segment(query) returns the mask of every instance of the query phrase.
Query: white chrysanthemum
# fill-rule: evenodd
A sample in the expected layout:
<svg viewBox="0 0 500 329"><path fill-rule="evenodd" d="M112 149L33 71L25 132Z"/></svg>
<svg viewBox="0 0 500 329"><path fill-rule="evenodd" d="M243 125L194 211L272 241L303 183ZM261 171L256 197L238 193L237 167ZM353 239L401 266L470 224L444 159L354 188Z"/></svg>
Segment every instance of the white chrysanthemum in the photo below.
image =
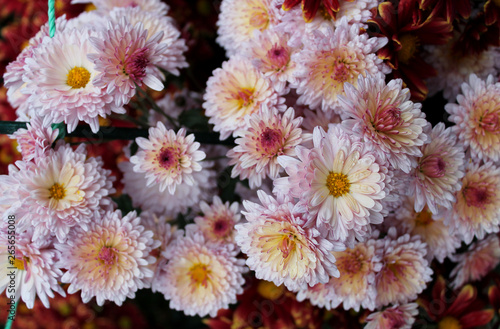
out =
<svg viewBox="0 0 500 329"><path fill-rule="evenodd" d="M121 8L134 8L138 7L142 11L152 13L159 16L163 16L167 14L169 7L167 4L160 0L72 0L71 3L91 3L95 5L100 14L105 15L109 14L112 10L118 7Z"/></svg>
<svg viewBox="0 0 500 329"><path fill-rule="evenodd" d="M238 252L233 244L215 244L207 242L200 231L187 229L185 237L180 237L170 245L163 255L169 260L163 269L163 276L156 278L155 290L163 293L166 299L170 301L170 307L176 310L183 311L187 315L194 315L215 317L219 309L228 308L230 304L237 303L236 295L242 293L244 281L242 274L245 270L244 260L236 258Z"/></svg>
<svg viewBox="0 0 500 329"><path fill-rule="evenodd" d="M500 217L500 184L500 168L495 166L490 162L480 166L479 164L469 163L465 169L465 175L462 180L462 189L456 193L456 200L451 210L447 212L445 219L445 224L449 226L453 234L458 234L467 244L471 242L475 235L478 239L482 239L487 233L495 233L499 231Z"/></svg>
<svg viewBox="0 0 500 329"><path fill-rule="evenodd" d="M293 55L292 59L298 66L294 74L299 82L291 84L292 87L297 88L297 92L300 96L299 103L308 105L313 109L321 108L325 112L339 107L338 96L344 94L344 83L348 82L357 85L359 76L371 75L378 80L384 81L385 75L391 71L375 53L379 49L387 43L387 38L369 38L366 33L360 35L360 26L356 24L349 25L346 19L342 19L335 31L331 28L326 29L324 33L315 30L305 41L304 49Z"/></svg>
<svg viewBox="0 0 500 329"><path fill-rule="evenodd" d="M438 206L442 206L446 208L451 208L452 204L455 200L454 193L460 189L460 181L464 174L464 162L465 154L462 145L456 145L456 137L452 132L451 128L445 129L445 124L440 121L432 130L429 135L430 143L421 147L422 156L417 159L417 167L412 171L410 184L408 194L415 196L415 211L421 211L427 205L432 213L438 213Z"/></svg>
<svg viewBox="0 0 500 329"><path fill-rule="evenodd" d="M444 224L444 218L441 211L433 213L426 206L419 212L414 211L414 198L410 197L405 197L402 205L394 210L395 217L397 221L390 224L402 228L403 233L408 233L413 236L419 236L421 240L427 244L427 253L426 258L430 263L435 257L441 264L446 257L451 257L460 246L461 240L455 235L450 233L449 227Z"/></svg>
<svg viewBox="0 0 500 329"><path fill-rule="evenodd" d="M364 329L411 329L414 322L415 322L415 318L418 314L418 303L409 303L407 304L399 305L395 305L385 309L385 310L372 313L373 314L368 315L366 319L367 323Z"/></svg>
<svg viewBox="0 0 500 329"><path fill-rule="evenodd" d="M272 281L277 286L284 284L289 290L296 291L320 283L327 283L330 276L339 277L339 272L335 265L335 259L331 252L335 250L339 251L344 249L343 244L330 242L316 228L306 228L304 225L306 221L303 207L292 203L290 198L280 198L276 200L262 191L258 192L261 205L247 201L243 203L246 211L242 212L249 222L236 225L237 234L235 239L242 251L248 256L247 263L250 269L255 271L256 278Z"/></svg>
<svg viewBox="0 0 500 329"><path fill-rule="evenodd" d="M123 217L120 210L108 212L101 217L96 218L88 225L88 229L76 228L72 230L66 243L56 243L55 248L61 252L60 266L67 270L61 278L62 283L69 283L68 293L74 293L81 289L81 296L84 303L89 302L91 298L96 297L97 304L102 306L107 299L121 305L126 298L134 298L137 290L145 287L146 279L153 276L153 272L148 268L149 264L154 263L155 259L150 254L153 248L157 247L158 241L153 240L153 232L145 230L135 212L130 213Z"/></svg>
<svg viewBox="0 0 500 329"><path fill-rule="evenodd" d="M16 212L19 219L19 227L34 226L34 240L46 238L50 234L55 235L60 242L64 241L70 229L75 226L86 228L103 206L109 204L110 200L105 197L116 190L111 186L115 178L110 175L110 171L103 169L103 163L100 158L88 157L85 150L85 145L80 145L76 150L72 150L70 145L60 144L55 150L50 149L46 155L35 159L37 163L17 161L15 166L9 167L10 175L19 182L19 194L22 205Z"/></svg>
<svg viewBox="0 0 500 329"><path fill-rule="evenodd" d="M269 80L253 66L249 60L238 57L234 57L223 63L221 68L214 70L213 75L208 81L203 106L206 110L205 114L210 118L209 123L214 124L214 130L220 132L220 136L221 140L225 139L238 130L246 128L245 117L258 112L260 107L264 104L270 108L277 106L282 110L284 99L278 96L277 92L273 88Z"/></svg>
<svg viewBox="0 0 500 329"><path fill-rule="evenodd" d="M147 42L158 33L163 32L159 42L167 46L159 53L159 61L156 65L175 75L179 75L179 69L184 68L188 66L184 54L188 49L184 40L181 36L181 32L175 27L170 17L158 15L157 11L151 12L142 10L136 7L129 7L125 8L116 8L109 13L111 22L118 23L123 17L133 25L141 23L147 32Z"/></svg>
<svg viewBox="0 0 500 329"><path fill-rule="evenodd" d="M233 178L239 175L240 179L249 179L250 188L254 188L258 187L262 184L262 180L267 176L271 179L277 179L282 169L278 162L278 156L284 155L295 156L295 148L301 141L301 129L299 128L302 122L302 118L295 118L294 111L291 107L281 116L276 109L270 109L264 106L259 112L245 118L246 122L247 128L236 133L237 138L235 142L237 145L232 149L228 151L227 156L230 160L228 165L234 165L231 174Z"/></svg>
<svg viewBox="0 0 500 329"><path fill-rule="evenodd" d="M190 208L195 211L198 209L200 200L209 200L215 191L216 185L215 176L215 172L203 163L203 169L198 172L193 172L192 176L195 183L191 185L184 183L177 186L173 196L168 190L160 191L158 183L147 187L145 173L136 173L133 169L134 165L126 160L118 164L119 169L125 174L122 180L124 185L123 192L131 196L133 207L140 207L142 210L171 217L175 217L180 213L184 213Z"/></svg>
<svg viewBox="0 0 500 329"><path fill-rule="evenodd" d="M378 0L358 0L354 1L350 0L339 0L339 10L336 14L336 18L335 25L338 25L343 17L346 17L349 23L349 24L358 23L367 23L373 16L372 10L378 6L379 2Z"/></svg>
<svg viewBox="0 0 500 329"><path fill-rule="evenodd" d="M425 119L425 114L421 112L421 104L410 101L410 92L408 88L402 89L402 79L391 80L387 85L383 79L372 77L364 78L360 76L355 86L347 82L344 87L345 95L338 98L343 106L343 113L347 119L342 122L343 127L360 137L366 142L372 144L378 156L382 159L387 159L395 169L400 169L407 173L415 166L415 157L423 156L420 148L428 139L423 129L429 124Z"/></svg>
<svg viewBox="0 0 500 329"><path fill-rule="evenodd" d="M11 137L12 139L16 139L18 145L17 149L22 155L24 161L29 161L42 156L47 153L52 144L56 140L58 133L58 129L52 130L51 127L43 124L43 119L38 116L34 116L27 125L27 129L18 129Z"/></svg>
<svg viewBox="0 0 500 329"><path fill-rule="evenodd" d="M480 280L496 267L500 262L500 241L497 235L493 234L487 237L483 240L473 243L465 253L457 255L456 260L458 263L449 275L454 279L451 284L454 289L458 289L467 283Z"/></svg>
<svg viewBox="0 0 500 329"><path fill-rule="evenodd" d="M426 47L427 52L426 62L431 63L437 71L437 76L427 79L426 84L429 89L429 97L442 90L444 98L453 103L460 92L460 88L464 81L468 80L471 74L476 74L482 79L486 79L488 75L492 75L496 76L495 62L500 58L500 54L492 47L477 54L472 52L466 56L462 54L458 55L454 49L455 39L444 45Z"/></svg>
<svg viewBox="0 0 500 329"><path fill-rule="evenodd" d="M323 130L328 131L330 124L337 124L341 122L341 118L340 115L333 111L324 112L320 110L312 111L314 110L305 109L302 114L303 118L302 127L303 131L302 136L302 141L301 145L303 145L309 148L313 148L313 132L315 127L320 126Z"/></svg>
<svg viewBox="0 0 500 329"><path fill-rule="evenodd" d="M301 200L306 203L311 213L318 214L314 219L318 228L325 224L335 240L340 240L344 241L350 236L362 241L370 229L370 223L376 224L383 222L381 201L386 196L384 167L379 164L371 147L354 136L349 135L337 126L332 126L326 134L319 126L314 131L313 136L314 146L308 162L301 159L305 168L299 170L297 159L281 155L278 160L290 177L276 180L275 185L287 184L297 186L290 188L290 195Z"/></svg>
<svg viewBox="0 0 500 329"><path fill-rule="evenodd" d="M376 305L377 308L397 303L403 304L416 299L418 294L426 288L427 282L431 281L431 276L433 272L425 258L426 254L426 244L421 242L419 237L412 237L408 234L402 235L398 237L396 230L391 228L385 238L377 241L377 247L382 256L382 269L376 274L376 286L377 290Z"/></svg>
<svg viewBox="0 0 500 329"><path fill-rule="evenodd" d="M207 241L218 243L234 243L235 230L234 227L236 223L240 221L241 215L239 211L239 204L236 202L231 203L227 202L223 203L219 196L214 196L211 204L210 205L203 201L200 202L200 209L203 213L203 216L199 216L195 217L194 221L204 236Z"/></svg>
<svg viewBox="0 0 500 329"><path fill-rule="evenodd" d="M474 160L482 160L486 162L489 159L498 162L500 158L500 82L495 81L494 76L490 75L485 82L474 74L470 74L469 81L462 84L462 94L457 96L457 100L458 104L446 104L445 109L450 115L449 120L457 125L452 128L457 135L459 142L463 144L466 148L470 146L471 155Z"/></svg>
<svg viewBox="0 0 500 329"><path fill-rule="evenodd" d="M23 93L29 94L28 102L30 106L36 107L39 115L44 117L44 123L58 123L63 121L68 125L67 129L69 133L75 129L79 121L83 121L89 124L93 132L97 132L99 128L98 116L105 117L113 112L124 113L124 109L114 105L112 96L107 93L105 87L98 87L93 84L93 80L98 74L92 62L86 56L94 51L90 43L90 37L98 33L87 30L78 30L72 29L58 33L52 38L45 37L42 43L34 51L32 57L26 58L25 73L23 79L26 83L26 87L22 89Z"/></svg>
<svg viewBox="0 0 500 329"><path fill-rule="evenodd" d="M161 193L168 188L169 194L174 194L177 186L183 183L192 186L194 183L193 172L198 172L202 170L202 166L199 162L205 158L206 154L202 151L198 150L200 144L194 141L194 134L186 136L185 128L182 128L175 134L174 130L167 130L163 123L158 122L157 126L149 128L149 135L148 139L141 137L136 138L136 142L140 148L136 155L130 157L130 162L135 164L134 171L138 173L144 173L147 180L147 186L158 185Z"/></svg>
<svg viewBox="0 0 500 329"><path fill-rule="evenodd" d="M33 228L29 228L27 231L21 232L17 226L15 213L8 213L6 221L1 223L0 238L0 293L4 291L12 300L17 301L21 298L29 309L33 308L36 296L40 299L45 307L49 308L49 297L54 298L54 291L65 297L65 293L58 283L58 279L62 276L62 272L56 264L60 256L60 252L54 249L52 239L38 240L32 241ZM13 224L9 223L9 219L15 223ZM14 286L15 292L11 291ZM11 249L13 245L16 249ZM10 297L14 294L14 298Z"/></svg>
<svg viewBox="0 0 500 329"><path fill-rule="evenodd" d="M163 75L156 66L161 61L161 54L166 50L166 44L159 44L162 33L158 33L147 40L147 31L140 22L134 26L123 18L117 23L109 22L106 30L98 37L91 37L90 41L97 53L88 54L88 58L95 64L95 70L100 73L93 79L94 86L105 88L108 94L112 95L116 106L122 106L128 103L135 94L136 85L140 87L144 84L154 90L161 91L164 87L162 81Z"/></svg>
<svg viewBox="0 0 500 329"><path fill-rule="evenodd" d="M263 31L277 24L280 14L279 9L275 5L273 0L225 0L221 2L220 11L217 23L218 29L218 33L217 42L226 49L226 55L230 57L242 51L242 46L254 36L254 31Z"/></svg>

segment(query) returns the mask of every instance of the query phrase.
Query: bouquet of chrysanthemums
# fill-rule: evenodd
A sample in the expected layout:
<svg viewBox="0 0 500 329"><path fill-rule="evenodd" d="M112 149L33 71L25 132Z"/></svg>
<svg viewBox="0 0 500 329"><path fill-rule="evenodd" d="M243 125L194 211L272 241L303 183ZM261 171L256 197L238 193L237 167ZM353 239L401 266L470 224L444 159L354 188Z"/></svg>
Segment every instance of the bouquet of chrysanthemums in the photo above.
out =
<svg viewBox="0 0 500 329"><path fill-rule="evenodd" d="M162 328L174 326L185 328L398 328L497 328L500 321L500 239L500 2L459 0L233 0L211 1L109 0L71 0L88 10L44 23L6 67L3 82L9 104L15 109L16 121L0 122L0 131L15 140L19 157L0 178L0 263L1 321L7 320L7 326L51 328ZM27 321L43 305L53 322ZM219 60L205 77L206 58ZM123 320L119 305L135 318ZM198 20L185 19L194 11L199 14Z"/></svg>

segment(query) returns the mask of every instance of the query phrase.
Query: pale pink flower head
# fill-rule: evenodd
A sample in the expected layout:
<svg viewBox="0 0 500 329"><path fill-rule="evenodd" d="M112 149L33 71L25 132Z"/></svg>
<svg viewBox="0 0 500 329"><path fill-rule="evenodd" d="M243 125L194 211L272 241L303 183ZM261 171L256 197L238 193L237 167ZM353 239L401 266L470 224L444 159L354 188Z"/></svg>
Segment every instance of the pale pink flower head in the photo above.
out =
<svg viewBox="0 0 500 329"><path fill-rule="evenodd" d="M208 81L203 106L206 110L205 114L210 118L209 123L214 124L214 130L220 133L220 139L223 140L233 134L234 137L237 130L247 128L245 117L258 112L264 104L270 108L277 106L279 110L284 110L283 106L284 98L279 97L269 80L251 64L249 60L234 56L222 64L222 68L215 69L212 76Z"/></svg>
<svg viewBox="0 0 500 329"><path fill-rule="evenodd" d="M59 251L54 249L52 239L39 240L33 241L33 228L28 228L28 230L21 231L17 225L16 220L16 215L8 215L5 221L0 223L0 268L2 268L2 275L0 278L0 293L5 290L7 297L17 302L20 297L29 309L34 307L35 298L38 297L46 308L49 308L49 297L54 298L54 291L65 297L65 292L58 283L58 279L61 277L62 273L56 263L59 259L60 255ZM15 233L15 251L7 246L12 246L11 242ZM10 219L16 224L8 224ZM16 227L13 230L9 225ZM14 272L14 275L7 275ZM13 279L15 283L10 282Z"/></svg>
<svg viewBox="0 0 500 329"><path fill-rule="evenodd" d="M154 13L155 15L162 16L167 14L169 7L167 4L160 0L91 0L72 0L71 3L90 3L94 4L101 15L106 15L114 9L117 8L137 8L142 11L147 12Z"/></svg>
<svg viewBox="0 0 500 329"><path fill-rule="evenodd" d="M205 158L205 153L199 150L200 143L194 141L194 134L186 136L186 132L183 127L176 133L172 130L167 130L162 122L158 122L157 126L149 128L149 135L148 139L139 136L136 141L140 149L135 155L130 158L130 162L135 164L134 169L137 173L144 173L147 180L147 186L158 185L161 193L168 188L169 194L174 194L177 186L183 183L193 186L194 180L192 173L201 171L202 167L199 162Z"/></svg>
<svg viewBox="0 0 500 329"><path fill-rule="evenodd" d="M339 98L343 106L343 113L346 119L342 121L342 126L372 145L378 156L382 159L387 159L392 166L407 173L415 166L415 157L422 157L420 148L428 139L423 129L429 124L425 119L425 114L421 112L421 104L410 101L410 93L408 88L402 89L402 79L391 80L387 85L383 79L375 77L365 77L360 76L357 82L357 86L348 83L344 85L345 95Z"/></svg>
<svg viewBox="0 0 500 329"><path fill-rule="evenodd" d="M450 228L452 233L461 236L464 242L468 244L473 240L474 236L481 240L488 233L494 233L499 231L500 217L500 195L498 192L500 189L500 168L494 166L491 161L483 165L468 163L465 169L465 175L462 180L462 185L461 190L456 193L456 200L451 210L446 213L445 222Z"/></svg>
<svg viewBox="0 0 500 329"><path fill-rule="evenodd" d="M236 146L232 149L228 151L227 156L230 160L228 165L234 165L231 175L233 178L239 175L240 179L249 179L250 188L254 188L259 187L266 176L272 179L277 179L282 168L278 162L278 156L286 155L291 156L295 156L295 148L301 141L301 129L299 128L302 122L302 118L295 118L293 109L289 108L283 115L279 114L278 110L274 108L270 109L265 106L259 112L245 118L248 128L237 132Z"/></svg>
<svg viewBox="0 0 500 329"><path fill-rule="evenodd" d="M200 202L200 208L204 215L195 217L194 221L204 236L207 241L218 243L234 243L235 230L234 227L237 222L239 222L241 215L239 211L239 204L236 202L231 203L227 202L223 203L219 196L214 196L211 204L208 204L204 201Z"/></svg>
<svg viewBox="0 0 500 329"><path fill-rule="evenodd" d="M457 289L468 283L481 280L485 276L497 266L500 262L500 241L496 233L488 236L483 240L478 241L469 246L468 251L462 254L457 255L456 258L457 264L450 274L450 277L455 277L451 284L454 289Z"/></svg>
<svg viewBox="0 0 500 329"><path fill-rule="evenodd" d="M305 44L302 50L292 56L292 60L299 65L294 75L298 79L298 83L292 83L291 87L297 88L297 92L300 96L299 103L308 105L313 109L321 109L325 111L337 109L341 105L337 97L344 94L344 83L350 83L356 85L358 81L358 76L370 75L379 80L383 81L390 70L375 53L379 49L387 43L387 38L369 38L366 33L360 35L360 26L356 24L349 25L346 19L342 19L339 25L334 31L331 27L322 31L315 31L303 39Z"/></svg>
<svg viewBox="0 0 500 329"><path fill-rule="evenodd" d="M225 0L221 2L220 11L217 23L218 29L218 33L217 42L226 49L226 55L229 57L242 52L242 46L254 37L254 32L259 31L264 31L277 24L280 16L280 11L274 0Z"/></svg>
<svg viewBox="0 0 500 329"><path fill-rule="evenodd" d="M120 305L128 298L134 298L137 290L145 287L147 278L153 277L153 272L148 266L156 261L150 254L151 250L157 247L159 242L153 239L153 232L145 230L135 212L131 212L122 217L121 210L106 212L102 217L95 218L89 225L87 230L76 228L72 230L66 243L56 243L55 248L61 252L60 266L67 270L61 278L62 283L69 283L68 293L74 293L81 289L81 296L84 303L89 302L91 298L96 297L97 304L101 306L108 300Z"/></svg>
<svg viewBox="0 0 500 329"><path fill-rule="evenodd" d="M24 161L30 161L47 153L48 150L56 139L58 134L58 129L53 130L49 125L44 125L42 117L34 116L27 125L27 129L18 129L11 137L12 139L16 139L18 145L17 149L22 155Z"/></svg>
<svg viewBox="0 0 500 329"><path fill-rule="evenodd" d="M165 298L170 301L170 307L191 316L198 315L215 317L219 309L228 308L230 304L237 303L236 295L243 292L244 279L242 275L246 270L244 260L236 258L238 252L233 244L216 244L206 241L202 233L194 226L186 229L186 236L179 236L167 249L163 254L169 261L163 268L163 275L157 278L153 287L154 291L158 291L164 294Z"/></svg>
<svg viewBox="0 0 500 329"><path fill-rule="evenodd" d="M242 203L247 211L242 212L248 222L236 225L236 242L247 256L247 264L251 270L255 270L256 278L271 281L277 286L284 284L289 290L296 291L320 283L327 283L330 276L339 277L339 272L335 265L335 259L331 251L344 249L343 243L333 243L327 240L316 228L305 228L305 218L304 207L292 203L290 198L281 198L275 199L259 190L258 195L262 205L246 201Z"/></svg>
<svg viewBox="0 0 500 329"><path fill-rule="evenodd" d="M302 144L310 148L314 147L313 146L313 132L315 127L320 126L323 130L328 131L330 124L337 124L341 122L341 118L340 115L333 111L324 112L320 110L313 110L305 109L302 114L303 118L302 127L303 131L302 138L303 139Z"/></svg>
<svg viewBox="0 0 500 329"><path fill-rule="evenodd" d="M418 303L407 303L409 304L397 305L389 307L382 311L375 312L369 315L366 319L367 323L364 329L411 329L414 322L415 322L415 318L418 314Z"/></svg>
<svg viewBox="0 0 500 329"><path fill-rule="evenodd" d="M382 256L382 269L376 274L376 287L377 291L376 308L396 303L402 304L416 299L418 294L426 288L427 282L431 281L431 276L433 272L425 258L426 254L426 244L421 242L419 237L410 237L409 233L398 237L396 230L392 227L385 238L377 241L377 247Z"/></svg>
<svg viewBox="0 0 500 329"><path fill-rule="evenodd" d="M451 128L445 129L445 124L440 121L432 130L429 135L430 143L426 144L421 147L422 155L417 161L417 167L412 171L408 194L415 196L415 211L421 211L427 205L430 211L434 213L438 213L438 206L442 206L446 208L451 208L452 204L455 200L454 193L460 189L461 179L464 174L464 162L465 154L462 145L456 145L456 138Z"/></svg>
<svg viewBox="0 0 500 329"><path fill-rule="evenodd" d="M53 38L45 37L42 42L34 51L30 58L26 58L25 73L22 80L27 84L21 91L29 96L27 102L30 106L35 107L38 115L43 116L45 124L64 121L67 125L68 132L72 132L76 127L79 121L83 121L89 124L93 132L97 132L99 128L99 116L106 117L113 112L124 113L124 109L114 104L112 96L106 92L106 88L94 85L93 80L98 74L93 64L87 57L93 50L90 41L90 36L97 36L97 31L69 29L56 34Z"/></svg>
<svg viewBox="0 0 500 329"><path fill-rule="evenodd" d="M123 17L118 23L109 22L106 30L98 37L91 37L90 41L97 53L88 54L88 58L95 64L95 68L99 73L93 80L94 86L105 88L107 93L113 96L115 105L120 106L126 105L135 94L136 85L140 87L144 84L154 90L159 91L163 89L162 74L156 66L160 61L162 52L166 49L166 44L159 44L163 33L158 33L147 40L147 31L140 22L134 26Z"/></svg>
<svg viewBox="0 0 500 329"><path fill-rule="evenodd" d="M470 74L469 81L462 84L462 94L457 95L457 100L458 104L448 104L444 107L450 115L448 120L456 124L452 129L458 136L458 141L471 151L471 157L476 161L482 160L486 162L491 159L497 163L500 159L500 82L496 82L494 76L490 75L486 80L482 80L474 74Z"/></svg>

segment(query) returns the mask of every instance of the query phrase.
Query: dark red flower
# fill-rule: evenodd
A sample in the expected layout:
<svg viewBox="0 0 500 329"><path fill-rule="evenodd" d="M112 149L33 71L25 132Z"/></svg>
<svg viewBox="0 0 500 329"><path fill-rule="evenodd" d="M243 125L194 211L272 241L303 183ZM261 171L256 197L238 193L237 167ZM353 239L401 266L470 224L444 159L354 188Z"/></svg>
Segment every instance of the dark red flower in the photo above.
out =
<svg viewBox="0 0 500 329"><path fill-rule="evenodd" d="M320 7L322 5L327 14L331 16L334 20L336 17L336 13L340 10L340 5L338 0L285 0L282 7L284 10L288 10L294 7L300 3L302 9L304 20L309 23L314 18ZM355 0L345 0L351 2Z"/></svg>
<svg viewBox="0 0 500 329"><path fill-rule="evenodd" d="M457 16L459 16L465 19L468 19L471 13L471 4L470 0L420 0L420 8L424 10L431 10L434 8L438 7L437 10L440 16L443 16L450 22L454 21Z"/></svg>
<svg viewBox="0 0 500 329"><path fill-rule="evenodd" d="M498 26L500 26L500 1L496 0L489 0L485 3L484 7L485 17L485 22L488 26L496 24Z"/></svg>

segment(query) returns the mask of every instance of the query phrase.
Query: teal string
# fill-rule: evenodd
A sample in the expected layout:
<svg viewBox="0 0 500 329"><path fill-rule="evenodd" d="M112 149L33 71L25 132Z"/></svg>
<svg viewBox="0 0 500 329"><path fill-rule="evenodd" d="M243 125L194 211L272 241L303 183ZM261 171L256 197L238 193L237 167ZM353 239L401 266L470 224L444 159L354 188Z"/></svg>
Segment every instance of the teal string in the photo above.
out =
<svg viewBox="0 0 500 329"><path fill-rule="evenodd" d="M7 314L9 314L7 318L7 323L6 321L5 329L11 329L13 322L13 320L11 318L9 313ZM14 306L14 311L17 311L18 301L17 301Z"/></svg>
<svg viewBox="0 0 500 329"><path fill-rule="evenodd" d="M56 28L55 21L55 0L48 0L48 14L49 30L49 34L51 38L54 36Z"/></svg>

